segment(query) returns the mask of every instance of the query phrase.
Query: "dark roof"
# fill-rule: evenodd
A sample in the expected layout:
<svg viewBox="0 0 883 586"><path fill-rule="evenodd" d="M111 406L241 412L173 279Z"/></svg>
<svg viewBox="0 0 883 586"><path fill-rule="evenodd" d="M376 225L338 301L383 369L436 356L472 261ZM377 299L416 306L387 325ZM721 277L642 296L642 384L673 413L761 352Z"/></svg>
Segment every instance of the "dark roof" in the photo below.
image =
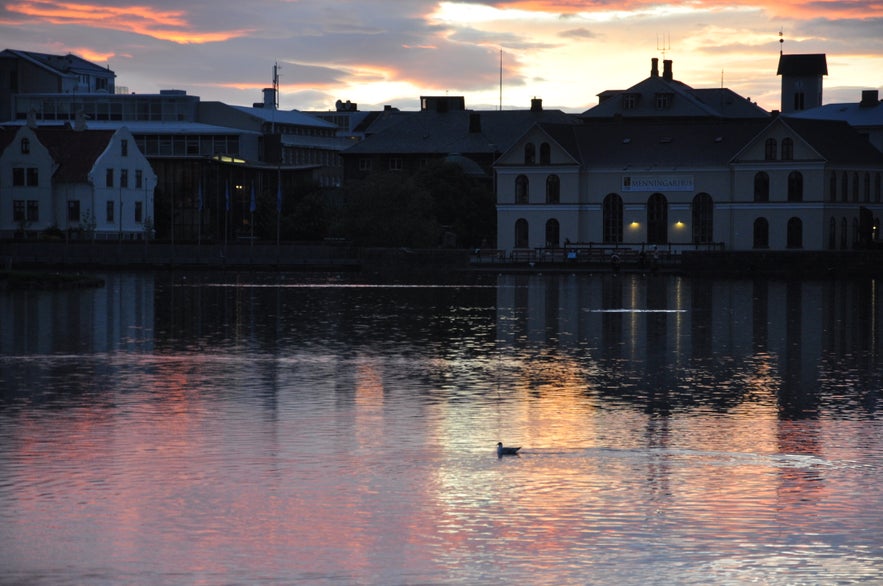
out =
<svg viewBox="0 0 883 586"><path fill-rule="evenodd" d="M854 128L844 121L828 120L818 120L787 117L782 117L782 123L791 128L805 140L829 163L845 165L883 165L883 154L874 147L867 139Z"/></svg>
<svg viewBox="0 0 883 586"><path fill-rule="evenodd" d="M801 77L806 76L826 75L828 74L825 54L804 54L788 55L782 54L779 61L777 75L782 75L797 76Z"/></svg>
<svg viewBox="0 0 883 586"><path fill-rule="evenodd" d="M101 75L107 77L116 77L115 73L109 69L100 66L70 53L63 55L58 55L17 50L7 49L0 54L0 55L13 56L28 60L52 71L59 74L65 74L90 73L93 75Z"/></svg>
<svg viewBox="0 0 883 586"><path fill-rule="evenodd" d="M542 129L579 161L593 166L630 168L640 170L657 168L696 167L727 164L749 141L768 125L770 121L760 120L698 120L693 122L673 121L622 120L618 122L608 121L587 121L584 125L569 127L542 125Z"/></svg>
<svg viewBox="0 0 883 586"><path fill-rule="evenodd" d="M653 75L626 90L601 92L602 99L598 105L584 112L580 116L585 119L612 118L616 116L631 118L734 118L744 119L768 117L768 113L756 104L727 88L695 89L677 80ZM656 97L661 94L670 94L670 105L662 110L657 107ZM624 109L622 96L631 95L636 98L632 108Z"/></svg>
<svg viewBox="0 0 883 586"><path fill-rule="evenodd" d="M84 182L99 156L106 150L114 132L107 130L90 130L76 131L72 129L60 127L41 127L34 130L38 139L49 151L58 166L53 177L56 182Z"/></svg>
<svg viewBox="0 0 883 586"><path fill-rule="evenodd" d="M432 111L410 112L391 111L382 113L369 128L365 139L342 152L344 155L398 153L447 155L453 153L466 154L502 152L506 150L532 126L540 122L579 123L574 117L559 110L532 111L526 110L494 111L475 111L465 110L440 113Z"/></svg>

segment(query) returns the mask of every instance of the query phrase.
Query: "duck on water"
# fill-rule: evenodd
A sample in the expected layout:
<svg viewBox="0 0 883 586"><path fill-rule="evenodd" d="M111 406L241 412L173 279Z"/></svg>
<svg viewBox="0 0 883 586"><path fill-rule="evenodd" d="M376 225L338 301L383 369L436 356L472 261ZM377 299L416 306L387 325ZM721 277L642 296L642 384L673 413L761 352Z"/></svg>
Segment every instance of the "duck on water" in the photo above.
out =
<svg viewBox="0 0 883 586"><path fill-rule="evenodd" d="M519 447L504 447L502 442L498 442L497 447L497 454L499 458L505 455L516 455L520 449L520 445Z"/></svg>

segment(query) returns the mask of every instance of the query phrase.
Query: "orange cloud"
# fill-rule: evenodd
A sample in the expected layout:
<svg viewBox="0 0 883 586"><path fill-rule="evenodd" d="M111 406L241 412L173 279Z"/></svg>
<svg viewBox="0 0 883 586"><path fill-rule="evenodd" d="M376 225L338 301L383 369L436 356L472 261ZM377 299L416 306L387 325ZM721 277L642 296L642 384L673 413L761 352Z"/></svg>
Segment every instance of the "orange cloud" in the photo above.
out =
<svg viewBox="0 0 883 586"><path fill-rule="evenodd" d="M97 28L128 31L162 40L183 44L199 44L224 41L248 34L246 30L203 32L192 30L184 12L180 10L160 10L147 6L124 6L120 7L48 1L14 3L7 6L8 11L52 24L63 25L76 25Z"/></svg>

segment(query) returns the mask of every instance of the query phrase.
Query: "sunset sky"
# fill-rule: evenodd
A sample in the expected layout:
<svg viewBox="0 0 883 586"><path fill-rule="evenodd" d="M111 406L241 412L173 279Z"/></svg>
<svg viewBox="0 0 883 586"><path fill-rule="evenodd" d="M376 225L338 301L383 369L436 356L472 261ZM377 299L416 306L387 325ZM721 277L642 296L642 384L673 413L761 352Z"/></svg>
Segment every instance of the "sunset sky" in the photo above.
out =
<svg viewBox="0 0 883 586"><path fill-rule="evenodd" d="M356 102L363 111L391 105L405 109L419 109L419 95L465 95L468 109L497 108L501 104L500 67L502 50L502 108L528 108L532 97L543 98L544 106L577 113L597 104L597 94L608 89L625 89L649 76L651 57L672 59L675 78L695 88L727 87L770 110L779 108L779 79L776 72L780 48L786 53L826 53L829 73L825 79L824 102L858 102L862 89L880 88L883 83L883 3L879 0L797 2L793 0L685 0L663 3L647 0L458 0L327 0L190 0L147 2L119 0L11 0L0 7L0 47L57 54L73 53L116 71L117 85L138 93L155 93L162 89L181 89L204 99L245 106L261 100L261 89L271 86L274 62L280 65L280 109L329 110L338 99Z"/></svg>

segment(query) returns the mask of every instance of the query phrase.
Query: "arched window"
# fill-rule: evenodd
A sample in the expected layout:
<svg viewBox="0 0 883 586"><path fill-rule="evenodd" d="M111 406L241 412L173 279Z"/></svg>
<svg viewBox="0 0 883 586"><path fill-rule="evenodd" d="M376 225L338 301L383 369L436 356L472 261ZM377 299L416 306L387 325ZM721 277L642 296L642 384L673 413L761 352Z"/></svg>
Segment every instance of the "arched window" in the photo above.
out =
<svg viewBox="0 0 883 586"><path fill-rule="evenodd" d="M802 221L798 217L793 217L788 220L787 227L787 248L802 248Z"/></svg>
<svg viewBox="0 0 883 586"><path fill-rule="evenodd" d="M607 195L603 201L603 207L602 211L603 221L603 241L606 243L621 243L623 240L623 200L617 193L612 193Z"/></svg>
<svg viewBox="0 0 883 586"><path fill-rule="evenodd" d="M753 247L757 249L765 249L769 247L769 224L766 218L761 217L756 219L753 226Z"/></svg>
<svg viewBox="0 0 883 586"><path fill-rule="evenodd" d="M777 143L776 139L772 138L768 138L765 142L765 154L764 158L768 161L772 161L776 160L777 152Z"/></svg>
<svg viewBox="0 0 883 586"><path fill-rule="evenodd" d="M866 171L864 178L864 202L871 202L871 182L870 173Z"/></svg>
<svg viewBox="0 0 883 586"><path fill-rule="evenodd" d="M754 202L769 202L769 175L765 172L759 172L755 174L754 181Z"/></svg>
<svg viewBox="0 0 883 586"><path fill-rule="evenodd" d="M842 176L841 185L841 192L840 196L842 202L847 202L849 194L849 185L848 172L844 172Z"/></svg>
<svg viewBox="0 0 883 586"><path fill-rule="evenodd" d="M836 201L837 181L836 172L831 172L829 180L829 201L834 202Z"/></svg>
<svg viewBox="0 0 883 586"><path fill-rule="evenodd" d="M560 203L560 181L558 175L548 175L546 182L546 204L556 204Z"/></svg>
<svg viewBox="0 0 883 586"><path fill-rule="evenodd" d="M801 173L797 171L792 171L788 177L788 195L787 200L790 202L799 202L803 201L803 178Z"/></svg>
<svg viewBox="0 0 883 586"><path fill-rule="evenodd" d="M841 249L847 249L848 245L848 224L847 220L844 216L841 220L840 245Z"/></svg>
<svg viewBox="0 0 883 586"><path fill-rule="evenodd" d="M527 219L520 218L515 223L514 229L515 231L514 238L515 248L527 248L529 245L529 229Z"/></svg>
<svg viewBox="0 0 883 586"><path fill-rule="evenodd" d="M856 248L856 246L860 241L860 226L859 219L854 217L852 223L852 238L853 248Z"/></svg>
<svg viewBox="0 0 883 586"><path fill-rule="evenodd" d="M26 137L21 139L20 144L20 150L21 154L29 154L30 152L30 143L29 139Z"/></svg>
<svg viewBox="0 0 883 586"><path fill-rule="evenodd" d="M859 198L860 180L859 173L855 171L853 175L852 194L852 202L858 202Z"/></svg>
<svg viewBox="0 0 883 586"><path fill-rule="evenodd" d="M785 161L789 161L793 160L793 140L790 138L783 138L781 146L781 160Z"/></svg>
<svg viewBox="0 0 883 586"><path fill-rule="evenodd" d="M547 248L558 248L560 239L560 225L557 219L549 219L546 223L545 229L546 245Z"/></svg>
<svg viewBox="0 0 883 586"><path fill-rule="evenodd" d="M706 193L699 193L693 198L692 205L692 235L693 243L697 244L704 243L709 243L713 241L713 201L710 195Z"/></svg>
<svg viewBox="0 0 883 586"><path fill-rule="evenodd" d="M663 194L655 193L648 198L647 207L647 242L650 244L666 244L668 241L668 229L667 200Z"/></svg>
<svg viewBox="0 0 883 586"><path fill-rule="evenodd" d="M836 223L837 225L836 219L832 217L829 222L829 233L828 248L833 250L836 249L837 244L836 235Z"/></svg>
<svg viewBox="0 0 883 586"><path fill-rule="evenodd" d="M546 165L551 164L551 152L550 145L545 142L540 144L540 164Z"/></svg>
<svg viewBox="0 0 883 586"><path fill-rule="evenodd" d="M525 204L529 203L529 183L528 178L524 175L519 175L516 177L515 188L515 204Z"/></svg>
<svg viewBox="0 0 883 586"><path fill-rule="evenodd" d="M532 143L527 143L524 148L524 164L528 165L532 165L536 163L535 156L535 145Z"/></svg>

